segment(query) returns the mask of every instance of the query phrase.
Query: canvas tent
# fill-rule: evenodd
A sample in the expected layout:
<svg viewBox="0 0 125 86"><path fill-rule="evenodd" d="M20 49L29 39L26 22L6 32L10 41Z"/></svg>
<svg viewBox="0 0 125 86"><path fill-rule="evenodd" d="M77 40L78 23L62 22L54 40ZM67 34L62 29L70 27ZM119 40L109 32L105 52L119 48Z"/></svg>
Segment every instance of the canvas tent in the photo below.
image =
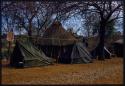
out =
<svg viewBox="0 0 125 86"><path fill-rule="evenodd" d="M70 33L72 32L68 32L63 28L61 23L57 21L56 22L52 22L54 23L48 28L47 28L42 37L43 38L37 41L37 42L41 44L42 45L52 45L57 46L64 45L62 46L73 44L78 40L74 37L74 35Z"/></svg>
<svg viewBox="0 0 125 86"><path fill-rule="evenodd" d="M86 49L83 44L84 43L79 42L75 44L72 51L71 58L71 63L88 63L92 62L91 56L92 57Z"/></svg>
<svg viewBox="0 0 125 86"><path fill-rule="evenodd" d="M46 57L48 56L44 56L46 55L42 52L29 42L20 42L16 41L16 45L11 56L10 61L10 66L17 67L26 67L39 66L43 66L47 65L52 64L54 60L51 58Z"/></svg>
<svg viewBox="0 0 125 86"><path fill-rule="evenodd" d="M123 57L123 39L120 39L112 43L113 48L114 52L117 56L118 57Z"/></svg>
<svg viewBox="0 0 125 86"><path fill-rule="evenodd" d="M109 50L104 46L104 55L105 59L110 59L111 58L111 54ZM92 59L96 59L97 58L97 54L100 52L97 50L97 47L91 51Z"/></svg>
<svg viewBox="0 0 125 86"><path fill-rule="evenodd" d="M68 32L63 28L61 23L57 21L53 23L50 27L46 29L45 33L43 35L42 39L40 39L35 42L38 47L38 48L42 49L45 54L50 57L55 58L59 61L57 62L64 63L71 63L71 62L74 57L73 58L71 54L75 54L75 50L77 50L79 53L79 50L75 49L74 50L74 46L80 46L76 44L78 43L76 42L80 41L76 39L74 35L70 32ZM81 53L85 53L86 52L80 51ZM80 54L79 57L80 59ZM83 62L84 64L84 61Z"/></svg>

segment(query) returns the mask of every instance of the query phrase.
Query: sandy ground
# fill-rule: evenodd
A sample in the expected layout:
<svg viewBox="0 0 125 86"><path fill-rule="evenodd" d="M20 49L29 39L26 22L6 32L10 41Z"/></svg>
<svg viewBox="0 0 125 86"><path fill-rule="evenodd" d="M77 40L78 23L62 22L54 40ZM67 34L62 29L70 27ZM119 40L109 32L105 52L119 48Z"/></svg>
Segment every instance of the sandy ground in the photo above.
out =
<svg viewBox="0 0 125 86"><path fill-rule="evenodd" d="M104 61L99 61L95 60L93 63L85 64L56 64L48 66L42 67L37 67L29 68L19 69L4 67L2 69L2 84L36 84L122 84L123 78L123 59L121 58L113 58L111 59L107 59Z"/></svg>

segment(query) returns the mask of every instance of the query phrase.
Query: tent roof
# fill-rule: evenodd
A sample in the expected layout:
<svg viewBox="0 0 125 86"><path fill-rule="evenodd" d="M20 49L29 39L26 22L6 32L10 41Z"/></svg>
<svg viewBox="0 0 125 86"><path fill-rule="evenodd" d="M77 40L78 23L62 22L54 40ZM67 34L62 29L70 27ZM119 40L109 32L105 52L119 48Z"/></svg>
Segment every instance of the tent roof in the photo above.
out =
<svg viewBox="0 0 125 86"><path fill-rule="evenodd" d="M57 21L53 23L50 27L51 28L47 28L43 35L41 40L38 40L38 43L42 45L57 45L57 46L61 45L65 45L74 44L77 40L71 32L68 32L63 28L61 23Z"/></svg>
<svg viewBox="0 0 125 86"><path fill-rule="evenodd" d="M120 39L116 41L113 43L123 44L123 39Z"/></svg>

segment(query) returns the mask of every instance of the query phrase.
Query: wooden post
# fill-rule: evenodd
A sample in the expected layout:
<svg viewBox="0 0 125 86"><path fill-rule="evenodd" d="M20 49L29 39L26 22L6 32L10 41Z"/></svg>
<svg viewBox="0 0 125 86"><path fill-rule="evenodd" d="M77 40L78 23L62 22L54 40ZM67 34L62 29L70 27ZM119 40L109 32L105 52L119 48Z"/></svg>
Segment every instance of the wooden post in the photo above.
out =
<svg viewBox="0 0 125 86"><path fill-rule="evenodd" d="M11 41L8 41L8 58L7 59L11 58L10 57L11 51Z"/></svg>
<svg viewBox="0 0 125 86"><path fill-rule="evenodd" d="M8 46L8 59L7 57L8 61L10 58L11 48L11 44L14 39L14 35L13 32L8 32L7 36Z"/></svg>

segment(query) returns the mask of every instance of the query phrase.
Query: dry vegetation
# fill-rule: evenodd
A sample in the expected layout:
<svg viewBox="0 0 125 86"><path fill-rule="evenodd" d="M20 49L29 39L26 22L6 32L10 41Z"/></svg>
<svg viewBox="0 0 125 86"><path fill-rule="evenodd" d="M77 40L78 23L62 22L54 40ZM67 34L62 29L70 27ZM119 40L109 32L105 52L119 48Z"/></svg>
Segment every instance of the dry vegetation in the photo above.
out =
<svg viewBox="0 0 125 86"><path fill-rule="evenodd" d="M13 68L3 67L2 72L2 84L107 84L122 84L123 74L123 59L121 58L113 58L111 59L107 59L104 61L99 61L95 60L94 63L84 64L58 64L42 67L35 67L31 68L17 69Z"/></svg>

